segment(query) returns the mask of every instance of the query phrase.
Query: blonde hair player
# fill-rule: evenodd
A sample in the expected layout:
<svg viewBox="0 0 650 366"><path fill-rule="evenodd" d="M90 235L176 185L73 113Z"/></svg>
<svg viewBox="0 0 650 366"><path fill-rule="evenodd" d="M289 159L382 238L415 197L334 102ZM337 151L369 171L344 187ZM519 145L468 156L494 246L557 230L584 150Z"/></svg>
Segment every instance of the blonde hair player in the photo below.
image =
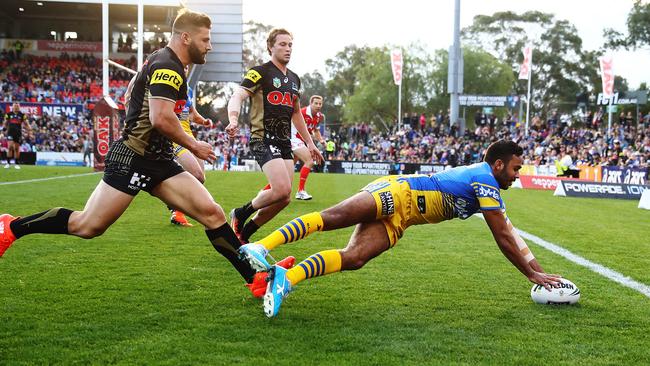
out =
<svg viewBox="0 0 650 366"><path fill-rule="evenodd" d="M250 150L265 174L271 189L261 191L250 201L230 212L232 226L242 242L247 242L251 235L275 216L290 203L294 168L290 137L292 123L306 142L307 148L313 160L319 162L323 161L323 156L314 144L308 131L301 111L299 93L301 85L299 77L287 67L291 57L293 46L293 36L285 29L272 29L267 39L267 49L271 58L269 62L252 68L246 73L240 87L235 92L228 104L229 124L225 130L232 139L240 132L238 127L241 105L247 98L251 100L250 114L251 126ZM255 213L254 217L246 223L246 220Z"/></svg>
<svg viewBox="0 0 650 366"><path fill-rule="evenodd" d="M210 35L211 19L205 14L182 9L174 21L169 45L151 54L144 63L134 82L130 95L127 116L121 138L112 144L106 158L106 166L103 177L91 195L82 211L78 211L57 207L35 214L15 218L8 214L0 215L0 257L18 239L26 235L38 233L72 235L87 239L102 235L125 211L138 193L142 190L158 198L168 205L180 209L203 225L208 239L217 252L226 257L250 286L254 282L255 272L247 262L241 260L236 253L241 244L226 221L225 213L202 184L174 160L172 141L184 147L198 158L212 162L215 156L211 145L188 136L182 129L179 117L187 101L187 83L184 71L187 65L205 63L207 53L211 50Z"/></svg>

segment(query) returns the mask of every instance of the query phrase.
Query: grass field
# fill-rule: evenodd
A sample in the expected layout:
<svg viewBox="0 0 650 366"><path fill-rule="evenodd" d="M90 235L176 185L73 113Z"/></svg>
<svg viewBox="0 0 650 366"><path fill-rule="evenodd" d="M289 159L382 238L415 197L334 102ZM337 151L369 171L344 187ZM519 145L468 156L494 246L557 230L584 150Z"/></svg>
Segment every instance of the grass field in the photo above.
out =
<svg viewBox="0 0 650 366"><path fill-rule="evenodd" d="M33 235L20 239L0 260L0 364L65 364L338 365L475 364L506 365L650 365L650 299L529 242L530 247L546 270L569 278L581 288L582 296L579 305L566 307L535 305L530 298L530 284L500 253L485 223L478 218L410 228L396 247L361 269L302 282L285 302L277 319L266 319L259 300L251 298L238 275L212 247L201 228L181 228L170 225L164 205L145 193L140 194L123 217L101 237L88 241L69 236ZM503 195L515 226L648 285L650 281L650 211L638 210L636 201L558 198L548 191L510 190ZM78 177L0 186L0 211L25 216L57 205L80 210L102 175L87 175ZM353 193L375 177L312 174L307 185L314 201L295 201L253 238L258 238L296 216L330 206ZM226 212L250 198L266 182L260 173L208 172L206 185ZM317 251L346 245L351 229L316 234L300 242L286 245L273 252L276 258L294 254L299 260ZM0 170L0 182L88 173L89 169L24 167L22 171Z"/></svg>

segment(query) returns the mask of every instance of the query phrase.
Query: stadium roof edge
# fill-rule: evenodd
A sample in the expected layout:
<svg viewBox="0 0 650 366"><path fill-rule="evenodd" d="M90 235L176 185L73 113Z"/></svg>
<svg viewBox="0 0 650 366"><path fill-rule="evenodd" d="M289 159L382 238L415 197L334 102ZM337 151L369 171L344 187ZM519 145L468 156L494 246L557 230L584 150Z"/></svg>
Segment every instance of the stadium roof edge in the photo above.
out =
<svg viewBox="0 0 650 366"><path fill-rule="evenodd" d="M183 6L183 1L179 0L141 0L144 6ZM101 4L104 2L101 0L38 0L32 0L30 1L48 2L71 3L82 3ZM109 4L132 5L137 5L139 0L106 0Z"/></svg>

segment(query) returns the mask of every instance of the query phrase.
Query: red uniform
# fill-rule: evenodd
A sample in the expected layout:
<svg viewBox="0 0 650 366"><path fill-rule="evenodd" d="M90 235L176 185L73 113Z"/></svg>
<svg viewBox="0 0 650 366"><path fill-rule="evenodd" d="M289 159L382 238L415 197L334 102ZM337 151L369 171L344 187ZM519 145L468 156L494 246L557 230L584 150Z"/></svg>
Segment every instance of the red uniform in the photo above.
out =
<svg viewBox="0 0 650 366"><path fill-rule="evenodd" d="M314 130L323 119L324 117L321 112L312 113L310 106L306 106L301 109L301 112L305 121L308 130L311 135ZM304 140L292 123L292 138L296 138L301 140L304 144Z"/></svg>

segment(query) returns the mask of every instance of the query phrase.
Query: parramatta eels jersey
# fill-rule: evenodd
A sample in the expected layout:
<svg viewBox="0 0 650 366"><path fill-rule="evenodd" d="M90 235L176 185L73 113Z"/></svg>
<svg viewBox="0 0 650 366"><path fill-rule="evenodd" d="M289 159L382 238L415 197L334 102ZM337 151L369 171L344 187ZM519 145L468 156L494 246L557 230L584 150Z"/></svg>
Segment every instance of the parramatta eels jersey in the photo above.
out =
<svg viewBox="0 0 650 366"><path fill-rule="evenodd" d="M125 145L146 159L155 160L173 160L172 142L155 128L149 118L149 99L164 99L175 103L174 111L179 118L187 100L187 86L183 66L179 58L168 46L151 54L144 63L134 82L122 137Z"/></svg>
<svg viewBox="0 0 650 366"><path fill-rule="evenodd" d="M505 210L505 205L501 198L499 185L492 172L490 165L486 161L468 166L461 166L431 175L408 175L400 177L406 180L411 189L411 202L418 210L412 209L415 215L413 224L434 223L455 218L465 219L482 210Z"/></svg>
<svg viewBox="0 0 650 366"><path fill-rule="evenodd" d="M251 138L280 140L288 142L290 140L291 122L295 102L299 99L299 93L301 85L298 75L288 69L286 76L270 61L262 65L251 68L246 74L242 82L241 86L253 94L251 98L251 109L250 113L251 123Z"/></svg>

